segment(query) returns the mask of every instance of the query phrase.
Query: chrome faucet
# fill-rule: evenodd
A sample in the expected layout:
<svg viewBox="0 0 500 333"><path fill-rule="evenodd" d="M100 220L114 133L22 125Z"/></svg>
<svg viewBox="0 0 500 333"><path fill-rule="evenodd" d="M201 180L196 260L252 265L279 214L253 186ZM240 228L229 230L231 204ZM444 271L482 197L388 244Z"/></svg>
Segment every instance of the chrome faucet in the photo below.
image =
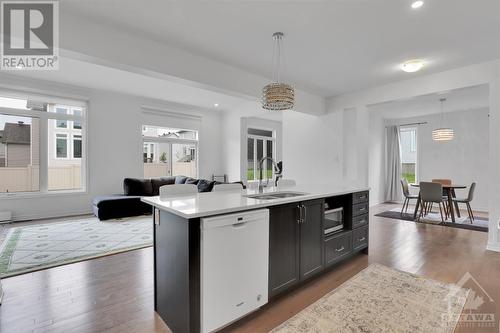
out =
<svg viewBox="0 0 500 333"><path fill-rule="evenodd" d="M264 186L262 183L263 174L262 171L264 161L268 160L269 161L273 164L273 167L276 173L276 178L274 183L276 187L277 185L278 179L282 176L279 169L277 164L273 158L269 157L263 157L259 162L259 192L263 187L267 187L269 182L269 179L266 180L266 184Z"/></svg>

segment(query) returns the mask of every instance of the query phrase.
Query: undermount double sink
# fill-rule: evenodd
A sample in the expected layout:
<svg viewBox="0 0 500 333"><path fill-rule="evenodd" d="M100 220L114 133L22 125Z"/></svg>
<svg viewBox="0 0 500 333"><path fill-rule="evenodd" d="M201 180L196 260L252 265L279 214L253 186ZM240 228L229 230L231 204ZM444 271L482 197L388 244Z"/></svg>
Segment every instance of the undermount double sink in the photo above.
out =
<svg viewBox="0 0 500 333"><path fill-rule="evenodd" d="M274 192L258 194L250 195L246 195L246 197L261 200L270 200L281 199L300 196L306 195L308 193L298 192L282 191L280 192Z"/></svg>

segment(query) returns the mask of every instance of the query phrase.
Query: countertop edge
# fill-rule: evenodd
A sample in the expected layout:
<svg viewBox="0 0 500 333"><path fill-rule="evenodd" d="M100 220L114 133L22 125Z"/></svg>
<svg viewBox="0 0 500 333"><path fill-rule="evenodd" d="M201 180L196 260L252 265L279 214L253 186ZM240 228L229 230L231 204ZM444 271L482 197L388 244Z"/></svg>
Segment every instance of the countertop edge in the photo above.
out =
<svg viewBox="0 0 500 333"><path fill-rule="evenodd" d="M346 190L314 194L308 194L301 196L271 200L259 200L255 199L257 203L244 206L218 209L214 209L213 211L201 212L191 214L187 214L176 209L161 204L158 200L159 196L149 197L142 197L141 201L151 205L157 208L171 213L186 219L190 219L206 217L251 210L256 209L291 203L311 200L354 193L365 191L369 191L370 187L362 187L358 188L354 188ZM182 196L175 199L182 200ZM242 195L239 192L238 195Z"/></svg>

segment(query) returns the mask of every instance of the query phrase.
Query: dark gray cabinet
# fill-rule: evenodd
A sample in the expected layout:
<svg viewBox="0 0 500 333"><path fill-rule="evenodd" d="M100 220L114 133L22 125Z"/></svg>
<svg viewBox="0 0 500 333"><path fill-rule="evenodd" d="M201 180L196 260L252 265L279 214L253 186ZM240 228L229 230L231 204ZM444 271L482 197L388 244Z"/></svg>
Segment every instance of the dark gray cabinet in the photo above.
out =
<svg viewBox="0 0 500 333"><path fill-rule="evenodd" d="M323 268L323 200L314 200L287 205L283 205L270 208L269 263L269 297L274 296L286 290L299 282L320 272Z"/></svg>
<svg viewBox="0 0 500 333"><path fill-rule="evenodd" d="M320 272L323 268L323 215L323 203L323 200L302 202L303 220L300 224L300 279L306 279Z"/></svg>
<svg viewBox="0 0 500 333"><path fill-rule="evenodd" d="M273 207L269 209L270 213L269 253L270 251L269 262L269 296L274 296L298 283L300 278L299 265L299 235L300 213L300 203Z"/></svg>

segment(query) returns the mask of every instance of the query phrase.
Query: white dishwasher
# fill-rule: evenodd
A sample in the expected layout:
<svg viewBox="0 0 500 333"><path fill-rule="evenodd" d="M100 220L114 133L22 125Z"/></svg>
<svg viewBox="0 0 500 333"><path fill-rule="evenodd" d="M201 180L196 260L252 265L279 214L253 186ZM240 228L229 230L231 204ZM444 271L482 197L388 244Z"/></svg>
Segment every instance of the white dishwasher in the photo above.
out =
<svg viewBox="0 0 500 333"><path fill-rule="evenodd" d="M232 322L266 304L268 300L268 271L269 249L269 213L268 209L263 209L200 219L201 221L201 332L206 333L211 332Z"/></svg>

